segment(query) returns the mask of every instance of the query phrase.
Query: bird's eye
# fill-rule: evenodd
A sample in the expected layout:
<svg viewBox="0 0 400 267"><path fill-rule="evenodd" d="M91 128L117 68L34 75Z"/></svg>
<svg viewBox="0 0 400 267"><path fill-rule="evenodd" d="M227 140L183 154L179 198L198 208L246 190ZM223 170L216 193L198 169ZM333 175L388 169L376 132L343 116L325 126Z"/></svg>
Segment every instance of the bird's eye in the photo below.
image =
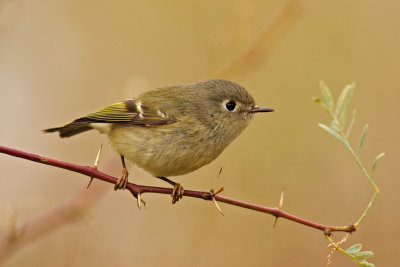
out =
<svg viewBox="0 0 400 267"><path fill-rule="evenodd" d="M231 101L229 101L226 103L225 104L226 109L229 111L233 111L235 109L236 105L235 101L229 100Z"/></svg>

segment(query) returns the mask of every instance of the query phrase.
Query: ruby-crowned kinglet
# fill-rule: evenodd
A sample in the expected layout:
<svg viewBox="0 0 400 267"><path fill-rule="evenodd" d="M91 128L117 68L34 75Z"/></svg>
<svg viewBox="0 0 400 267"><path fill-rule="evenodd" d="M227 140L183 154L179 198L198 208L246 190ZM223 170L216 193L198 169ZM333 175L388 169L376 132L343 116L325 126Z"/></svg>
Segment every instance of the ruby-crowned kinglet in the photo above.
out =
<svg viewBox="0 0 400 267"><path fill-rule="evenodd" d="M123 167L123 174L113 189L124 189L128 180L128 173L123 159L126 158L153 175L173 185L174 189L172 196L174 203L182 197L184 191L182 186L165 177L182 175L193 171L213 161L248 125L255 112L270 112L274 109L257 107L252 97L245 88L233 82L220 79L214 79L206 81L183 85L159 88L144 93L135 98L113 104L63 126L47 129L43 132L59 132L60 137L68 137L88 130L95 129L108 135L111 144L121 156Z"/></svg>

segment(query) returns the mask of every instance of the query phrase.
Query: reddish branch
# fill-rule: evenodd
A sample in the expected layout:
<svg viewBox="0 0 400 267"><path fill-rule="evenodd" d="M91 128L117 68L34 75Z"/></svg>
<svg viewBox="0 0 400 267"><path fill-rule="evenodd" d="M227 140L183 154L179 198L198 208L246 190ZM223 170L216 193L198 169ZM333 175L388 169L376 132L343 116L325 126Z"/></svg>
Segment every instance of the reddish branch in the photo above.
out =
<svg viewBox="0 0 400 267"><path fill-rule="evenodd" d="M325 235L329 235L335 231L347 232L350 233L355 231L356 229L355 225L343 226L328 226L310 221L288 213L279 208L274 208L262 206L241 201L215 194L211 192L184 190L184 196L204 199L209 201L213 198L217 201L269 214L277 218L281 217L322 231ZM118 179L114 177L101 172L95 168L90 166L85 166L62 161L26 152L11 148L0 146L0 153L2 153L32 161L48 165L65 169L107 182L115 184ZM167 188L148 186L129 183L126 188L137 198L139 194L148 193L171 194L173 189Z"/></svg>

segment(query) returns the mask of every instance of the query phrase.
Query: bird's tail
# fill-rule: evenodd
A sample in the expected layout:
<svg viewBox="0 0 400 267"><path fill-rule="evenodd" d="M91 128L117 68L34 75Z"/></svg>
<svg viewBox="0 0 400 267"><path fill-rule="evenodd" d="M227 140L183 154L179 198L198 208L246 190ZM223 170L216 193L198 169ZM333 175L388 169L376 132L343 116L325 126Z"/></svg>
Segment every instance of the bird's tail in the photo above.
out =
<svg viewBox="0 0 400 267"><path fill-rule="evenodd" d="M90 122L78 119L68 124L62 126L41 130L45 133L55 132L59 132L59 136L63 138L65 137L69 137L77 134L83 132L93 129L94 128L90 127Z"/></svg>

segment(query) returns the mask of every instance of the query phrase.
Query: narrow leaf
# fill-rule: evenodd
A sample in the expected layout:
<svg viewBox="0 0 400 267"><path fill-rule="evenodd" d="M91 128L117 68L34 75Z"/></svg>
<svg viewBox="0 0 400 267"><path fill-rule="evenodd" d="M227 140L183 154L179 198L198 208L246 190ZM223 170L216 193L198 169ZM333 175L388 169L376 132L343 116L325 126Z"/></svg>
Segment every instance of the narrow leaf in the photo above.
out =
<svg viewBox="0 0 400 267"><path fill-rule="evenodd" d="M342 136L341 136L331 128L323 124L319 123L318 126L319 126L323 129L325 130L333 136L338 140L344 145L346 149L350 150L350 147L348 143L344 140Z"/></svg>
<svg viewBox="0 0 400 267"><path fill-rule="evenodd" d="M346 138L347 139L350 133L355 120L356 110L355 108L353 111L351 120L349 125L345 136Z"/></svg>
<svg viewBox="0 0 400 267"><path fill-rule="evenodd" d="M320 84L321 91L322 95L322 99L325 106L329 111L332 111L333 106L333 102L331 93L329 89L323 81L321 81Z"/></svg>
<svg viewBox="0 0 400 267"><path fill-rule="evenodd" d="M347 253L352 254L353 254L360 251L362 249L362 245L359 243L357 244L355 244L346 250Z"/></svg>
<svg viewBox="0 0 400 267"><path fill-rule="evenodd" d="M374 254L372 251L358 251L360 252L353 253L352 256L358 259L366 259L371 257L375 255Z"/></svg>
<svg viewBox="0 0 400 267"><path fill-rule="evenodd" d="M333 120L330 125L330 129L331 127L334 131L339 132L340 131L339 127L334 120Z"/></svg>
<svg viewBox="0 0 400 267"><path fill-rule="evenodd" d="M335 109L334 114L336 117L339 113L339 112L341 109L345 100L347 97L349 89L350 86L348 84L343 90L337 100Z"/></svg>
<svg viewBox="0 0 400 267"><path fill-rule="evenodd" d="M366 262L368 261L363 260L363 261L358 262L360 266L365 267L374 267L376 266L372 263Z"/></svg>
<svg viewBox="0 0 400 267"><path fill-rule="evenodd" d="M366 136L367 128L368 130L368 125L365 125L365 126L362 132L359 143L358 148L356 156L357 155L358 158L360 156L361 150Z"/></svg>
<svg viewBox="0 0 400 267"><path fill-rule="evenodd" d="M353 84L347 85L345 89L347 93L345 98L343 101L342 107L341 110L338 115L339 117L339 122L343 129L346 119L347 113L349 106L351 98L352 97L355 85L355 83L351 83Z"/></svg>
<svg viewBox="0 0 400 267"><path fill-rule="evenodd" d="M375 169L378 162L385 154L386 153L381 153L378 155L377 156L373 162L372 167L371 174L371 178L375 177L374 176Z"/></svg>

